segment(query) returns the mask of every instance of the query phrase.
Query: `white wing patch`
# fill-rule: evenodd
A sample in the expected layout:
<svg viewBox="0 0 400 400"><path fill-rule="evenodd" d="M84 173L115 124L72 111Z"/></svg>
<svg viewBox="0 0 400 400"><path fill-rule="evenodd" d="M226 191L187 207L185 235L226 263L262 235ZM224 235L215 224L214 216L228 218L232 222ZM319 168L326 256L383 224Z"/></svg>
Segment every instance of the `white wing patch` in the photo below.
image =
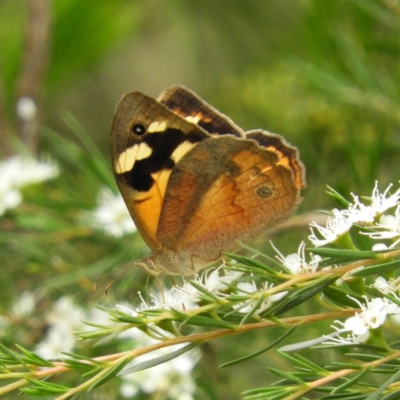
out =
<svg viewBox="0 0 400 400"><path fill-rule="evenodd" d="M201 118L200 114L195 116L186 116L185 119L189 122L197 125Z"/></svg>
<svg viewBox="0 0 400 400"><path fill-rule="evenodd" d="M121 153L116 162L114 166L115 171L119 174L121 174L131 170L136 159L138 150L138 146L134 144L134 146L129 148L122 153Z"/></svg>
<svg viewBox="0 0 400 400"><path fill-rule="evenodd" d="M115 171L119 174L121 174L132 170L135 162L148 158L152 154L152 150L150 146L149 146L144 142L140 144L136 144L126 150L119 156L117 161L115 165Z"/></svg>
<svg viewBox="0 0 400 400"><path fill-rule="evenodd" d="M167 124L165 121L160 121L162 122L156 121L155 121L151 123L147 129L147 132L151 133L158 132L162 132L166 130Z"/></svg>
<svg viewBox="0 0 400 400"><path fill-rule="evenodd" d="M175 149L171 156L171 158L174 162L176 164L194 147L198 144L196 143L191 143L188 141L184 141Z"/></svg>

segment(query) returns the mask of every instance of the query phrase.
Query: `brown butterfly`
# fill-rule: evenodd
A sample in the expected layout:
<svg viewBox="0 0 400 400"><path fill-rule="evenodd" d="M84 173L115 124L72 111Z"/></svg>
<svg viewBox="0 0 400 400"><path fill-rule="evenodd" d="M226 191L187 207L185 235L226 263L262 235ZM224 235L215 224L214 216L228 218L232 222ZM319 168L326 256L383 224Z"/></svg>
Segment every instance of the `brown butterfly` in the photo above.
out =
<svg viewBox="0 0 400 400"><path fill-rule="evenodd" d="M247 241L288 218L300 202L300 192L305 186L305 170L296 148L288 144L282 136L259 130L245 132L227 117L216 110L187 88L178 85L165 89L157 100L138 92L132 92L123 96L116 108L112 126L112 163L117 183L132 217L140 233L153 252L150 258L136 262L153 274L164 273L170 275L191 275L213 263L221 257L223 252L240 248L238 242Z"/></svg>

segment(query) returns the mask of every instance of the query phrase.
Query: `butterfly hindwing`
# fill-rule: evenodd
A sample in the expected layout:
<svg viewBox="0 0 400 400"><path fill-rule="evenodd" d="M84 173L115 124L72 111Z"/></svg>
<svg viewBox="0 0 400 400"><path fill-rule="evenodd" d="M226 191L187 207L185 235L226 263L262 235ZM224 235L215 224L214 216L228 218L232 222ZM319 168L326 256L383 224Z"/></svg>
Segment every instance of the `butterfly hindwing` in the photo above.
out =
<svg viewBox="0 0 400 400"><path fill-rule="evenodd" d="M188 252L201 259L211 261L220 257L223 251L228 251L239 247L238 242L248 240L279 223L290 215L300 200L299 192L296 187L296 180L286 160L277 152L263 148L254 141L235 138L229 135L209 138L203 141L185 158L176 166L170 178L157 233L157 238L165 247Z"/></svg>

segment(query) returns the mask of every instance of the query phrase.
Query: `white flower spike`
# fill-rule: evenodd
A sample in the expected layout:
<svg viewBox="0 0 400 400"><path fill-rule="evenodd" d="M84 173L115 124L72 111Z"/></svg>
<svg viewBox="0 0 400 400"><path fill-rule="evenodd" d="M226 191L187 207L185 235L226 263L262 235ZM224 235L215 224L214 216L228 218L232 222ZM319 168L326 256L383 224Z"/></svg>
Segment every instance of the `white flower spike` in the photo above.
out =
<svg viewBox="0 0 400 400"><path fill-rule="evenodd" d="M14 156L4 161L0 162L0 216L4 214L6 210L15 208L22 202L22 195L20 191L23 187L33 184L35 184L57 177L59 173L59 167L52 161L46 162L38 161L32 158L18 156Z"/></svg>
<svg viewBox="0 0 400 400"><path fill-rule="evenodd" d="M301 241L300 245L297 253L291 254L285 257L271 242L271 246L273 247L277 254L276 258L282 263L282 265L292 272L295 275L311 273L316 271L322 258L318 255L311 254L311 261L307 262L305 255L305 242Z"/></svg>
<svg viewBox="0 0 400 400"><path fill-rule="evenodd" d="M349 231L354 221L348 216L347 216L337 209L333 209L334 218L329 218L326 224L326 227L319 226L317 223L311 221L310 226L311 234L308 239L313 243L314 246L319 247L333 242L337 239L344 234ZM320 233L318 238L313 229L314 227Z"/></svg>
<svg viewBox="0 0 400 400"><path fill-rule="evenodd" d="M116 237L122 237L123 235L135 232L136 228L134 224L127 208L120 194L115 194L108 188L103 188L100 192L98 198L98 206L94 211L84 214L89 217L89 224L95 228L102 230L108 235Z"/></svg>
<svg viewBox="0 0 400 400"><path fill-rule="evenodd" d="M345 322L337 321L336 322L340 327L334 326L332 327L340 334L348 332L348 336L344 338L340 336L336 338L330 338L331 342L325 342L330 344L357 343L365 342L370 337L370 331L379 327L384 324L388 315L400 315L400 308L395 304L386 298L375 298L370 301L364 296L367 304L362 304L356 298L348 297L358 303L362 311L354 316L349 318Z"/></svg>

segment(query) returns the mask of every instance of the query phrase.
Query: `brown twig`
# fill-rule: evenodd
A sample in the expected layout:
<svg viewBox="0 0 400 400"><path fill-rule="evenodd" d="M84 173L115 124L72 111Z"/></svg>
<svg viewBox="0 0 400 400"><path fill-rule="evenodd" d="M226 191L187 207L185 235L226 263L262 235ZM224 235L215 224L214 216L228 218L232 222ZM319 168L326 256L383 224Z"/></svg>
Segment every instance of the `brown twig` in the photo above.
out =
<svg viewBox="0 0 400 400"><path fill-rule="evenodd" d="M17 112L19 124L19 136L28 149L34 154L36 149L40 116L39 109L40 111L41 89L44 75L47 68L49 52L49 37L51 21L50 8L51 2L47 0L29 0L29 11L26 36L26 50L18 87L17 106Z"/></svg>

